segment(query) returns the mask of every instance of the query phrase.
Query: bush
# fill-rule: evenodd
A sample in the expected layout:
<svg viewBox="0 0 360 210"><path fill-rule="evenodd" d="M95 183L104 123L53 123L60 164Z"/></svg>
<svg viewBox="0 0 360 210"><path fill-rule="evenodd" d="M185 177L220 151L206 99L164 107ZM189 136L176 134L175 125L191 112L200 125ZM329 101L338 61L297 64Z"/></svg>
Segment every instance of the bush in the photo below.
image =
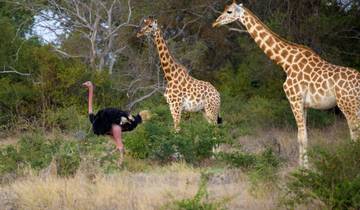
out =
<svg viewBox="0 0 360 210"><path fill-rule="evenodd" d="M309 156L311 164L311 169L302 169L292 173L289 181L285 190L286 194L284 198L284 204L293 207L299 204L319 200L323 202L329 209L360 209L360 142L354 143L353 142L335 147L335 150L318 147L313 148L309 153Z"/></svg>
<svg viewBox="0 0 360 210"><path fill-rule="evenodd" d="M163 105L152 111L157 114L149 121L140 126L134 131L125 136L125 145L133 157L140 158L149 158L163 162L180 158L185 160L189 163L196 163L212 155L212 148L226 138L225 131L218 128L207 123L201 114L195 114L187 121L184 114L181 126L182 128L181 133L174 133L172 123L171 116L167 105Z"/></svg>
<svg viewBox="0 0 360 210"><path fill-rule="evenodd" d="M277 177L277 172L281 164L281 161L279 157L275 155L271 149L267 149L259 154L253 154L237 151L239 152L227 153L221 153L218 155L219 159L223 161L232 167L240 168L244 170L250 174L250 178L253 184L257 184L259 182L269 182L276 181Z"/></svg>
<svg viewBox="0 0 360 210"><path fill-rule="evenodd" d="M22 137L19 143L18 152L19 158L23 164L31 166L31 168L38 170L44 168L49 165L53 157L58 150L60 142L52 141L48 141L44 136L37 134L29 135Z"/></svg>
<svg viewBox="0 0 360 210"><path fill-rule="evenodd" d="M110 172L115 170L119 170L117 163L119 156L118 152L112 153L114 149L114 145L104 138L92 136L83 141L76 141L72 139L58 138L48 139L40 134L33 134L22 137L20 141L14 146L10 145L0 149L0 175L17 172L18 169L22 170L25 166L29 166L37 171L45 168L49 166L50 162L54 159L56 160L57 171L59 176L69 176L74 175L80 166L80 162L86 159L87 163L100 166L100 169L106 172Z"/></svg>
<svg viewBox="0 0 360 210"><path fill-rule="evenodd" d="M58 175L63 176L67 176L74 175L79 167L81 158L80 159L79 145L74 142L65 142L60 148L56 156L57 169Z"/></svg>
<svg viewBox="0 0 360 210"><path fill-rule="evenodd" d="M21 161L21 159L15 147L11 145L8 146L0 150L0 175L12 172L16 170L18 166L17 164Z"/></svg>
<svg viewBox="0 0 360 210"><path fill-rule="evenodd" d="M173 202L164 206L162 209L181 210L225 210L226 208L222 206L224 206L226 200L218 202L214 201L210 202L206 200L208 196L207 185L208 180L208 176L204 174L202 174L200 180L199 187L197 192L193 198L185 199Z"/></svg>

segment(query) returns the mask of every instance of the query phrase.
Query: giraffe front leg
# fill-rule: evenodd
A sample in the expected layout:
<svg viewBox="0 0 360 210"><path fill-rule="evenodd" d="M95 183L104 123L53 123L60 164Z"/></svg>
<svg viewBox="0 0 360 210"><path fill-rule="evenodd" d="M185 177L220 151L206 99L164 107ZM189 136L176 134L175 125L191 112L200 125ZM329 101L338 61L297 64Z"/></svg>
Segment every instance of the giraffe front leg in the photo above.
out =
<svg viewBox="0 0 360 210"><path fill-rule="evenodd" d="M300 166L307 168L308 168L308 160L307 151L308 141L306 123L307 110L304 108L303 101L304 100L300 99L296 101L290 101L291 106L296 122L298 130L298 135L297 135L299 147L299 162Z"/></svg>
<svg viewBox="0 0 360 210"><path fill-rule="evenodd" d="M174 129L177 134L180 130L180 126L181 114L182 109L181 111L181 106L179 102L174 102L170 104L170 109L173 120L174 125Z"/></svg>

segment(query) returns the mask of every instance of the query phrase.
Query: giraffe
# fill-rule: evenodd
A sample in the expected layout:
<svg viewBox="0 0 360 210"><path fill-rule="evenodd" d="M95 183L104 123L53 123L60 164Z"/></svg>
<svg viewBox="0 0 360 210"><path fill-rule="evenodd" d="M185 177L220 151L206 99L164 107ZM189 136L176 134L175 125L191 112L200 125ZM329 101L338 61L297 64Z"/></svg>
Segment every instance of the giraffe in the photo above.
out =
<svg viewBox="0 0 360 210"><path fill-rule="evenodd" d="M247 31L257 44L271 60L282 67L285 72L287 77L283 87L295 118L298 130L299 158L299 165L308 169L307 145L308 141L306 122L307 108L320 109L328 109L337 105L344 114L349 126L351 139L355 141L359 138L360 114L360 74L354 69L335 65L328 62L323 59L312 50L305 46L293 43L282 38L271 30L256 16L242 4L238 4L234 1L231 5L225 7L224 11L213 24L213 28L239 20L245 27Z"/></svg>
<svg viewBox="0 0 360 210"><path fill-rule="evenodd" d="M149 17L144 20L142 29L137 34L138 39L139 37L151 35L156 45L161 64L167 84L167 85L164 95L169 105L174 124L174 128L176 132L180 132L180 120L182 111L195 112L203 110L204 112L204 116L209 123L214 124L220 124L222 120L219 116L220 106L220 95L213 85L207 82L196 79L189 75L187 69L182 65L175 61L175 60L169 51L163 36L161 30L158 26L156 19Z"/></svg>

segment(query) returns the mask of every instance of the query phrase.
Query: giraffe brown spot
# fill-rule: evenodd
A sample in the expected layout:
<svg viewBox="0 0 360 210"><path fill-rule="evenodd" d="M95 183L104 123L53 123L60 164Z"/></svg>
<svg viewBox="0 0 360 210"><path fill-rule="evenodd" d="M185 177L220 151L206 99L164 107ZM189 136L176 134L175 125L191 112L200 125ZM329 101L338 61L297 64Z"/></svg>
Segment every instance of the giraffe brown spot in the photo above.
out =
<svg viewBox="0 0 360 210"><path fill-rule="evenodd" d="M280 47L276 44L274 48L273 48L276 53L278 53L280 51Z"/></svg>
<svg viewBox="0 0 360 210"><path fill-rule="evenodd" d="M312 67L315 67L317 65L312 61L310 63L309 61L309 65Z"/></svg>
<svg viewBox="0 0 360 210"><path fill-rule="evenodd" d="M251 32L252 37L257 37L258 35L257 31L255 30L253 30L252 34Z"/></svg>
<svg viewBox="0 0 360 210"><path fill-rule="evenodd" d="M305 74L304 77L305 80L310 81L310 76L307 74Z"/></svg>
<svg viewBox="0 0 360 210"><path fill-rule="evenodd" d="M275 43L272 37L269 37L266 41L266 42L270 48L271 47L275 44L273 43Z"/></svg>
<svg viewBox="0 0 360 210"><path fill-rule="evenodd" d="M287 59L288 62L291 63L293 62L293 55L289 55L289 57Z"/></svg>
<svg viewBox="0 0 360 210"><path fill-rule="evenodd" d="M164 56L164 52L160 52L160 57L163 57Z"/></svg>
<svg viewBox="0 0 360 210"><path fill-rule="evenodd" d="M276 56L275 59L274 59L277 64L279 64L281 61L282 60L280 56Z"/></svg>
<svg viewBox="0 0 360 210"><path fill-rule="evenodd" d="M304 54L306 57L309 57L313 54L309 51L305 51Z"/></svg>
<svg viewBox="0 0 360 210"><path fill-rule="evenodd" d="M311 72L311 70L310 66L306 65L305 69L304 67L304 72L309 73Z"/></svg>
<svg viewBox="0 0 360 210"><path fill-rule="evenodd" d="M271 50L267 50L266 54L270 57L272 57L273 53Z"/></svg>
<svg viewBox="0 0 360 210"><path fill-rule="evenodd" d="M319 58L315 56L316 57L313 57L314 62L318 63L320 60Z"/></svg>
<svg viewBox="0 0 360 210"><path fill-rule="evenodd" d="M292 79L287 79L286 83L288 86L292 86L293 82ZM286 85L286 87L287 87L287 86Z"/></svg>
<svg viewBox="0 0 360 210"><path fill-rule="evenodd" d="M247 29L250 29L251 28L251 24L249 23L247 24L246 25Z"/></svg>
<svg viewBox="0 0 360 210"><path fill-rule="evenodd" d="M257 24L256 29L258 31L260 31L264 28L262 26L258 25Z"/></svg>
<svg viewBox="0 0 360 210"><path fill-rule="evenodd" d="M267 33L265 32L260 32L259 36L263 39L267 36Z"/></svg>
<svg viewBox="0 0 360 210"><path fill-rule="evenodd" d="M165 56L168 60L170 56L169 53L166 53Z"/></svg>
<svg viewBox="0 0 360 210"><path fill-rule="evenodd" d="M166 62L164 62L162 63L164 67L167 67L169 64Z"/></svg>
<svg viewBox="0 0 360 210"><path fill-rule="evenodd" d="M175 72L174 75L175 78L179 77L178 76L178 72ZM177 81L177 80L176 79L176 81Z"/></svg>
<svg viewBox="0 0 360 210"><path fill-rule="evenodd" d="M170 69L168 68L163 68L165 73L167 74L170 73Z"/></svg>
<svg viewBox="0 0 360 210"><path fill-rule="evenodd" d="M158 49L160 51L164 50L163 49L163 46L161 44Z"/></svg>
<svg viewBox="0 0 360 210"><path fill-rule="evenodd" d="M169 76L164 77L166 78L166 80L170 81L171 79L171 77Z"/></svg>
<svg viewBox="0 0 360 210"><path fill-rule="evenodd" d="M281 53L281 56L285 58L288 54L289 53L285 50L284 49Z"/></svg>

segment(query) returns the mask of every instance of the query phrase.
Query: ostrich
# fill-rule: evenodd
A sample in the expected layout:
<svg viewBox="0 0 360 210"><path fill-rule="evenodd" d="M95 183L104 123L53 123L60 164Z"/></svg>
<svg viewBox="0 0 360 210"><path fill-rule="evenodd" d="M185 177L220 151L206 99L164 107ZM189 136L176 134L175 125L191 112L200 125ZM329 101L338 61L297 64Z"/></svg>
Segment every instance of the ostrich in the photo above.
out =
<svg viewBox="0 0 360 210"><path fill-rule="evenodd" d="M124 152L124 146L122 140L122 132L133 131L137 126L139 124L146 120L150 119L150 112L146 110L141 111L135 116L134 116L127 112L114 108L105 108L100 110L94 115L92 107L94 87L91 81L88 81L81 84L88 89L88 111L89 119L91 123L94 134L99 135L107 135L111 136L114 141L116 145L116 149L120 151L121 157Z"/></svg>

